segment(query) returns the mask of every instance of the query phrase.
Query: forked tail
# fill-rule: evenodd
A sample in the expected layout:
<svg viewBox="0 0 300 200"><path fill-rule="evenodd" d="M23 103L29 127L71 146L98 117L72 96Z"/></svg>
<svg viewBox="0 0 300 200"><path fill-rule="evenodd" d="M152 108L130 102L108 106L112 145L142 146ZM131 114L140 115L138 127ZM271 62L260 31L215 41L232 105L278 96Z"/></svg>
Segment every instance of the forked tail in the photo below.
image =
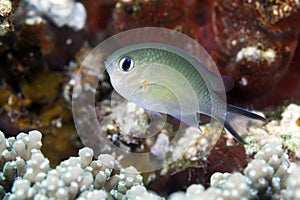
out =
<svg viewBox="0 0 300 200"><path fill-rule="evenodd" d="M242 137L239 135L245 134L247 131L248 126L249 128L249 123L253 120L259 120L264 122L268 121L263 117L247 110L228 104L227 107L226 119L225 120L224 126L232 135L237 141L243 144L246 144Z"/></svg>

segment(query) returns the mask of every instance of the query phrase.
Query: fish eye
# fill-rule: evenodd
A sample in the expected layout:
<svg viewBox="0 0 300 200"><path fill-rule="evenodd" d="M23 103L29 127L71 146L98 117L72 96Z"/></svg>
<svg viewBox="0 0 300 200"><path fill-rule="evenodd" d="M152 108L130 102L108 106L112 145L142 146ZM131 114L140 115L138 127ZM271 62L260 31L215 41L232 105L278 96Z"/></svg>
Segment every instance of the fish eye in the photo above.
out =
<svg viewBox="0 0 300 200"><path fill-rule="evenodd" d="M132 58L128 57L126 57L122 58L119 62L119 67L122 71L127 72L131 70L134 66L134 62Z"/></svg>

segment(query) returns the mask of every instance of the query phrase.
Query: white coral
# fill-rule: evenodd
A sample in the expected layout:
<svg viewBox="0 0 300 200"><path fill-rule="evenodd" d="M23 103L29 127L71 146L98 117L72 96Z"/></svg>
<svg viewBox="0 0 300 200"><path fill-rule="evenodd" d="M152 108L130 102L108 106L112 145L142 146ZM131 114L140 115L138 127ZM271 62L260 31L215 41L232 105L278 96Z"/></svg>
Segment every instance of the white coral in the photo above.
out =
<svg viewBox="0 0 300 200"><path fill-rule="evenodd" d="M54 23L58 26L60 27L64 26L68 26L72 28L76 31L82 30L84 28L86 21L87 16L86 11L82 3L78 2L74 2L74 0L25 0L29 3L28 4L32 5L40 12L44 14Z"/></svg>
<svg viewBox="0 0 300 200"><path fill-rule="evenodd" d="M126 197L125 195L124 200L141 200L139 199L148 200L163 200L163 198L151 192L147 191L147 190L144 186L139 185L131 187L131 189L126 192Z"/></svg>

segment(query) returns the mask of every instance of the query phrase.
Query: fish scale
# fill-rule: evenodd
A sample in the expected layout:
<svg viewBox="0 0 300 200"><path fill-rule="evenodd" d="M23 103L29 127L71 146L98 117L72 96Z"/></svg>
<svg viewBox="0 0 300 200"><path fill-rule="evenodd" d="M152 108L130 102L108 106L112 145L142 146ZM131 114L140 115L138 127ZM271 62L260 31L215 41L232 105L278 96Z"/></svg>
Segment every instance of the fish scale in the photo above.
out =
<svg viewBox="0 0 300 200"><path fill-rule="evenodd" d="M246 110L226 103L225 98L221 98L225 92L222 77L217 75L210 71L199 61L194 58L186 52L173 46L160 43L140 43L121 48L117 50L106 59L105 63L106 69L110 77L112 85L117 92L125 98L148 110L156 112L163 112L179 119L191 126L198 126L198 113L206 114L214 118L224 125L225 128L233 135L235 139L241 143L245 143L241 135L245 134L250 120L258 120L265 121L265 118ZM126 61L125 69L123 65L124 57Z"/></svg>
<svg viewBox="0 0 300 200"><path fill-rule="evenodd" d="M198 100L202 102L206 108L211 107L210 104L211 100L208 88L208 86L199 72L195 67L199 67L198 66L194 66L185 60L185 58L172 52L162 49L146 48L144 49L140 49L129 52L125 55L131 56L137 53L138 50L141 55L147 55L145 61L144 59L144 63L157 63L173 68L187 78L191 85L195 90L197 94ZM164 59L166 58L173 58L171 59ZM165 77L168 78L173 78L171 77ZM180 83L177 84L180 86ZM201 63L198 64L201 65Z"/></svg>

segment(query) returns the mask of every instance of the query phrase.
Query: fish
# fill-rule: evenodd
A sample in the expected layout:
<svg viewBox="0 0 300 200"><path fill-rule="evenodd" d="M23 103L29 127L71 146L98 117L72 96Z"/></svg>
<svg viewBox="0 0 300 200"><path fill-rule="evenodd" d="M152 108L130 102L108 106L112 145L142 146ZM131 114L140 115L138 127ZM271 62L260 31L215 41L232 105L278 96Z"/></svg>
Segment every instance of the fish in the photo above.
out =
<svg viewBox="0 0 300 200"><path fill-rule="evenodd" d="M168 44L153 42L143 42L126 46L116 50L106 58L104 64L114 90L126 99L147 110L155 112L167 114L180 120L189 126L198 127L200 122L199 114L207 115L215 119L224 125L225 129L239 142L243 144L246 143L241 136L240 130L244 129L251 120L267 121L264 117L242 108L227 103L221 94L226 91L226 87L221 76L211 71L207 68L198 60L183 50L174 46Z"/></svg>

